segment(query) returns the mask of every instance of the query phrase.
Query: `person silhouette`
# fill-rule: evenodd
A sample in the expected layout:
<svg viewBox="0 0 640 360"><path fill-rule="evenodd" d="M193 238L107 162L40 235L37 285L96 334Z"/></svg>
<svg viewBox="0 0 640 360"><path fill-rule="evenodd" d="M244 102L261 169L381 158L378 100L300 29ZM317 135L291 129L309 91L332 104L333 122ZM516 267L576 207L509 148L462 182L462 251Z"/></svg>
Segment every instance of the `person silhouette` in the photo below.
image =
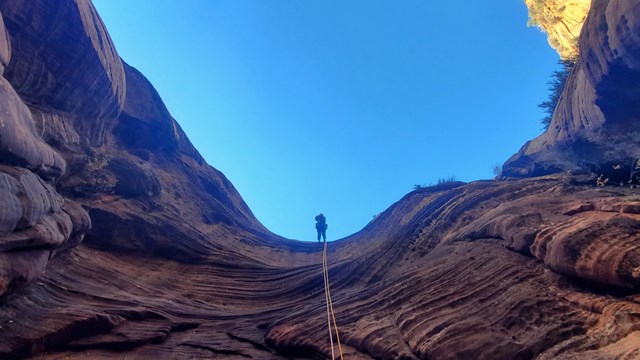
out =
<svg viewBox="0 0 640 360"><path fill-rule="evenodd" d="M321 213L315 217L316 222L317 238L318 242L322 241L321 240L321 236L323 239L325 243L326 241L326 228L327 230L328 226L326 223L326 217Z"/></svg>

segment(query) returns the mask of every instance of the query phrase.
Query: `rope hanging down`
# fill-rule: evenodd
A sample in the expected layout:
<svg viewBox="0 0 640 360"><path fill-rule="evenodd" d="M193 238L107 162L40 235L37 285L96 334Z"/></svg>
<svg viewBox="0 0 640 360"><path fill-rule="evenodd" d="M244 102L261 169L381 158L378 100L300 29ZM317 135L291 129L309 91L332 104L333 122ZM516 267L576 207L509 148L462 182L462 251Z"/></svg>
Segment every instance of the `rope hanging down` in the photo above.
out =
<svg viewBox="0 0 640 360"><path fill-rule="evenodd" d="M328 267L327 254L327 244L325 241L324 245L323 256L323 273L325 289L325 297L327 309L327 317L329 333L331 348L331 360L335 359L334 353L334 349L333 336L331 329L331 320L333 320L333 323L338 346L340 359L343 360L343 356L339 334L331 299L330 290Z"/></svg>

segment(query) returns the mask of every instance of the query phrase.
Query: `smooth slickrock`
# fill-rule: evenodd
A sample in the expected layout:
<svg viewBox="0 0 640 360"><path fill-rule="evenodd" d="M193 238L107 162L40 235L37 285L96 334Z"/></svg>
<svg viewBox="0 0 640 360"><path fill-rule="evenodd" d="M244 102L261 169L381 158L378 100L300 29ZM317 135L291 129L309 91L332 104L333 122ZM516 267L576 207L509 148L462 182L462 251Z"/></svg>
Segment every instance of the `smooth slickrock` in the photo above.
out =
<svg viewBox="0 0 640 360"><path fill-rule="evenodd" d="M11 31L5 29L5 20L13 13L10 7L2 6L3 20L0 24L0 72L3 76L0 81L0 191L2 198L0 205L0 295L6 292L15 290L32 282L44 271L53 249L77 244L90 225L89 215L70 200L65 200L56 193L53 182L57 181L66 171L66 161L56 150L42 139L29 109L15 89L15 83L10 83L6 78L16 63L43 67L44 63L25 57L23 42L11 40ZM9 21L8 27L15 26L15 22ZM40 33L41 38L37 41L43 42L45 38ZM72 216L64 209L71 209ZM17 7L18 1L11 4Z"/></svg>
<svg viewBox="0 0 640 360"><path fill-rule="evenodd" d="M638 229L611 221L599 223L611 232L594 232L587 247L574 241L580 229L574 226L588 218L616 218L634 225L638 204L632 189L600 189L568 177L504 182L488 181L417 190L384 212L357 235L328 245L333 305L340 330L343 349L348 359L541 359L598 357L609 360L611 352L632 360L640 348L631 344L640 334L640 302L638 281L631 282L623 262L599 261L610 255L611 240L622 241L640 235ZM272 359L295 358L322 358L330 355L321 267L321 248L318 244L283 241L278 247L264 243L259 255L253 244L236 242L236 264L226 263L224 254L210 252L210 260L195 264L99 251L82 245L55 258L40 282L9 298L0 315L4 321L0 336L0 354L19 357L41 354L40 359L182 357L206 358L211 357ZM578 260L535 258L549 229L557 229L554 247L578 251ZM635 250L621 248L616 254L639 266ZM511 224L515 232L494 223ZM596 262L591 273L582 270ZM559 262L568 266L551 271ZM263 257L269 250L278 256ZM523 236L526 228L534 237Z"/></svg>
<svg viewBox="0 0 640 360"><path fill-rule="evenodd" d="M620 181L628 181L631 160L640 158L640 148L638 140L640 136L640 106L640 2L625 0L594 0L579 39L580 55L565 87L548 130L537 138L529 142L503 166L503 175L517 177L542 175L560 171L595 172ZM627 175L625 180L612 169L615 165L625 166L618 173Z"/></svg>
<svg viewBox="0 0 640 360"><path fill-rule="evenodd" d="M63 158L53 149L44 142L37 134L34 122L29 111L9 83L4 78L0 78L0 126L0 137L2 141L0 145L0 155L4 164L20 166L35 172L46 178L57 178L66 170L66 164Z"/></svg>
<svg viewBox="0 0 640 360"><path fill-rule="evenodd" d="M73 359L200 359L322 359L330 357L320 244L287 240L270 233L255 218L231 183L202 159L147 79L120 59L91 3L83 0L0 0L0 10L9 33L8 43L0 25L0 64L8 66L0 84L0 257L0 358ZM411 192L351 237L327 244L332 301L346 359L640 359L640 197L626 180L637 181L635 161L622 164L602 156L589 157L589 167L616 166L605 187L597 187L595 175L560 174L530 179L447 183ZM577 156L602 150L593 140L571 155L557 150L604 130L620 139L634 134L635 82L624 80L635 75L639 9L632 2L595 0L582 32L582 62L571 78L549 132L529 145L505 166L504 175L523 176L586 166ZM623 142L619 146L631 157L634 148Z"/></svg>
<svg viewBox="0 0 640 360"><path fill-rule="evenodd" d="M81 119L75 122L75 126L82 129L84 140L96 145L104 141L105 132L109 129L110 121L116 117L121 110L125 94L125 79L123 67L118 55L104 26L89 0L62 1L2 0L0 7L12 44L12 60L7 67L5 75L25 102L35 105L40 104L59 111L68 112Z"/></svg>

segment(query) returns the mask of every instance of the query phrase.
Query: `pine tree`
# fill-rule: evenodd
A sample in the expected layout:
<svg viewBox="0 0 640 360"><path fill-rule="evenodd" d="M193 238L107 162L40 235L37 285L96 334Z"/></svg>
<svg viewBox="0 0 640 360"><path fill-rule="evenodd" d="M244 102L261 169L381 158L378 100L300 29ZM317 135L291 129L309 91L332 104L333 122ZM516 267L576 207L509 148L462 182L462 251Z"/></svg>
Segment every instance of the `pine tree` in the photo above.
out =
<svg viewBox="0 0 640 360"><path fill-rule="evenodd" d="M549 95L546 101L541 102L538 107L542 109L546 115L541 121L545 130L547 130L553 117L554 112L566 83L568 77L576 63L576 59L565 59L559 61L560 69L553 71L551 78L547 83L548 87Z"/></svg>

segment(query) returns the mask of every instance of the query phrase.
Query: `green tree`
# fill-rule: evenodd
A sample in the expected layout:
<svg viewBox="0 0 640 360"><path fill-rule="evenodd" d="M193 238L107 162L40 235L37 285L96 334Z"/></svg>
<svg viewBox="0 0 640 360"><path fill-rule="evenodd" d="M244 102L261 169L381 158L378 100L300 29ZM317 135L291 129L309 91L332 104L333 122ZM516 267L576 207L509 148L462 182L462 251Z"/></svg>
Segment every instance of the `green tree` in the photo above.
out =
<svg viewBox="0 0 640 360"><path fill-rule="evenodd" d="M560 68L552 72L551 79L547 82L549 94L547 100L540 103L537 107L541 108L546 115L541 121L545 130L547 130L549 126L558 103L566 83L568 77L576 63L576 59L564 59L559 61Z"/></svg>

